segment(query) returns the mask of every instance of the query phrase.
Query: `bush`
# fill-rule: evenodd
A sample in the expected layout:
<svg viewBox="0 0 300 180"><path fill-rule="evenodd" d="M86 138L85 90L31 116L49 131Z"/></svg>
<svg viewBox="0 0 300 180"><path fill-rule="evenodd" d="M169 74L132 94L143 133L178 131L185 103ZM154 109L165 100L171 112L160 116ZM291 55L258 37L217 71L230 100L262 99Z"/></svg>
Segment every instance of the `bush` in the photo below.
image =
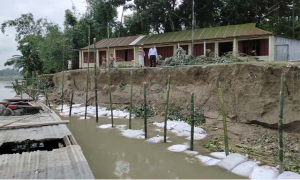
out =
<svg viewBox="0 0 300 180"><path fill-rule="evenodd" d="M133 106L132 113L135 114L136 117L144 118L144 106L143 104L139 107L137 107ZM146 107L147 113L147 117L153 117L154 115L154 113L153 109L148 106ZM130 110L130 106L126 106L125 109L129 111Z"/></svg>
<svg viewBox="0 0 300 180"><path fill-rule="evenodd" d="M242 62L244 62L232 53L234 52L229 52L220 57L215 57L215 55L212 51L208 49L207 52L207 58L206 56L202 56L194 57L191 55L186 55L186 51L179 47L174 56L169 58L166 58L165 61L165 65L167 66L171 66L190 65L194 65L213 64L220 64ZM247 61L247 57L246 60L244 61Z"/></svg>
<svg viewBox="0 0 300 180"><path fill-rule="evenodd" d="M187 122L189 124L191 124L191 119L190 114L186 115L181 112L183 110L179 107L174 107L176 108L170 108L169 112L168 117L170 120L181 120ZM204 123L206 123L206 120L204 115L204 111L202 110L195 110L195 114L194 118L195 122L195 126L198 126Z"/></svg>

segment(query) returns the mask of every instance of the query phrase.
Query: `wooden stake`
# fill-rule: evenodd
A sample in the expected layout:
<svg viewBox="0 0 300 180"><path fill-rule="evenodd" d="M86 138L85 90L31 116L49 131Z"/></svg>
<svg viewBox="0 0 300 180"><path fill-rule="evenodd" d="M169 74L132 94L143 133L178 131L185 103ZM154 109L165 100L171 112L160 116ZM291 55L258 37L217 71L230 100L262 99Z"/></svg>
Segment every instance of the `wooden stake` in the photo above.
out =
<svg viewBox="0 0 300 180"><path fill-rule="evenodd" d="M143 83L144 98L144 124L145 136L145 140L147 137L147 108L146 93L146 82Z"/></svg>
<svg viewBox="0 0 300 180"><path fill-rule="evenodd" d="M168 142L167 141L167 122L168 116L169 100L170 84L171 80L171 76L169 74L168 79L168 84L166 98L165 112L165 116L164 129L164 143Z"/></svg>
<svg viewBox="0 0 300 180"><path fill-rule="evenodd" d="M70 103L69 118L70 116L71 118L72 110L73 98L74 92L72 91Z"/></svg>
<svg viewBox="0 0 300 180"><path fill-rule="evenodd" d="M282 74L281 79L281 83L280 100L279 119L278 124L279 142L279 173L281 174L283 172L284 168L283 165L284 167L283 161L284 157L283 150L283 116L284 100L285 82L285 74Z"/></svg>
<svg viewBox="0 0 300 180"><path fill-rule="evenodd" d="M190 150L193 151L194 145L194 127L195 123L194 114L194 93L191 93L191 133L190 146Z"/></svg>
<svg viewBox="0 0 300 180"><path fill-rule="evenodd" d="M87 75L86 84L87 82L86 87L86 94L85 109L85 121L87 117L87 111L88 101L88 97L89 81L89 70L90 66L89 68L90 56L90 27L88 24L88 61L87 59L88 63Z"/></svg>
<svg viewBox="0 0 300 180"><path fill-rule="evenodd" d="M96 38L93 39L94 45L94 73L95 89L95 98L96 114L96 121L98 124L98 105L97 90L97 69L96 65L97 67L96 58L97 53L96 48Z"/></svg>
<svg viewBox="0 0 300 180"><path fill-rule="evenodd" d="M223 93L221 88L219 85L219 97L221 108L223 123L224 134L225 150L226 156L229 155L228 137L227 132L227 128L226 117L224 105Z"/></svg>
<svg viewBox="0 0 300 180"><path fill-rule="evenodd" d="M51 110L50 100L49 102L48 94L49 93L45 92L46 100L46 107L48 104L48 106Z"/></svg>
<svg viewBox="0 0 300 180"><path fill-rule="evenodd" d="M114 127L113 112L112 100L111 89L111 68L110 65L108 69L109 73L108 76L109 74L109 96L110 102L111 116L111 121L112 127Z"/></svg>
<svg viewBox="0 0 300 180"><path fill-rule="evenodd" d="M133 128L132 127L131 125L132 115L132 108L133 94L133 73L131 70L130 83L131 90L130 93L130 105L129 120L129 129Z"/></svg>

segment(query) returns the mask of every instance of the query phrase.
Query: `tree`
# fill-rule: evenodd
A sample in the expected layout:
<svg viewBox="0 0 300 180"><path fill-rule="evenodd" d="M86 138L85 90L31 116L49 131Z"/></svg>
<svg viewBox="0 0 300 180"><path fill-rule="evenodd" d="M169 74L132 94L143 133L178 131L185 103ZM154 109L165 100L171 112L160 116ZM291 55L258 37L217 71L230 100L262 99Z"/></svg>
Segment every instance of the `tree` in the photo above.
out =
<svg viewBox="0 0 300 180"><path fill-rule="evenodd" d="M41 18L36 21L34 19L33 15L30 13L26 14L22 14L21 17L14 20L8 20L2 23L1 28L2 33L5 33L5 29L8 27L15 27L16 32L16 41L18 41L22 39L27 36L32 35L40 36L44 35L47 30L47 27L55 25L52 23L47 21L47 19L43 18Z"/></svg>

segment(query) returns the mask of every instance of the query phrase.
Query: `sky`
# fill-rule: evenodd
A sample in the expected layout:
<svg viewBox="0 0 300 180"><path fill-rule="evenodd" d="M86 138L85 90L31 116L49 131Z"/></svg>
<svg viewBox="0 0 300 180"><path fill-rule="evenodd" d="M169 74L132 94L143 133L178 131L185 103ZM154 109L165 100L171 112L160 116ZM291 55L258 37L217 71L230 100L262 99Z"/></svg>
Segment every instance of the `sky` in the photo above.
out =
<svg viewBox="0 0 300 180"><path fill-rule="evenodd" d="M64 15L65 9L72 9L72 1L79 13L84 13L86 10L86 0L0 0L0 24L7 20L13 20L19 17L23 14L32 13L35 19L36 20L43 17L55 23L59 24L62 29L63 27ZM14 55L20 55L20 52L17 51L17 43L15 40L15 32L14 28L8 28L4 34L0 31L0 69L8 68L4 66L5 61L10 58ZM118 7L118 18L120 21L121 17L122 7ZM131 12L126 12L123 14L128 14Z"/></svg>

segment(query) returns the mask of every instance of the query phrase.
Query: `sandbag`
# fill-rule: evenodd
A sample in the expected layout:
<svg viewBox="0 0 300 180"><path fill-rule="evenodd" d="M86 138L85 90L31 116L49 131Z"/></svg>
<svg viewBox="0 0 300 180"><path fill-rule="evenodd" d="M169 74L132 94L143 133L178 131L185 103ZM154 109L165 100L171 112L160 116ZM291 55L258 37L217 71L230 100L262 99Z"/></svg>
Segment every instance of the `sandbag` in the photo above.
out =
<svg viewBox="0 0 300 180"><path fill-rule="evenodd" d="M238 165L242 163L247 161L247 157L243 156L242 155L237 153L234 153L229 155L221 161L218 165L219 166L229 171L230 171Z"/></svg>
<svg viewBox="0 0 300 180"><path fill-rule="evenodd" d="M226 153L224 152L213 152L209 154L211 156L215 158L219 159L223 160L222 159L226 158Z"/></svg>
<svg viewBox="0 0 300 180"><path fill-rule="evenodd" d="M141 130L136 130L126 129L128 130L124 130L122 133L122 135L128 138L131 138L142 139L146 136L144 136L145 133Z"/></svg>
<svg viewBox="0 0 300 180"><path fill-rule="evenodd" d="M220 161L220 160L207 156L205 156L199 155L194 157L198 158L203 164L210 166L216 165L221 162Z"/></svg>
<svg viewBox="0 0 300 180"><path fill-rule="evenodd" d="M236 174L242 176L249 177L252 172L254 168L254 167L258 166L256 162L252 161L248 161L243 163L242 163L234 168L232 171L235 175Z"/></svg>
<svg viewBox="0 0 300 180"><path fill-rule="evenodd" d="M280 174L277 178L278 179L300 179L300 174L295 173L290 171L284 171L284 172Z"/></svg>
<svg viewBox="0 0 300 180"><path fill-rule="evenodd" d="M249 179L276 179L279 174L277 169L273 167L267 166L255 166L253 170L249 177L251 178Z"/></svg>
<svg viewBox="0 0 300 180"><path fill-rule="evenodd" d="M180 145L174 145L169 147L168 150L174 152L182 152L188 149L190 147L186 145L182 145L178 144Z"/></svg>

